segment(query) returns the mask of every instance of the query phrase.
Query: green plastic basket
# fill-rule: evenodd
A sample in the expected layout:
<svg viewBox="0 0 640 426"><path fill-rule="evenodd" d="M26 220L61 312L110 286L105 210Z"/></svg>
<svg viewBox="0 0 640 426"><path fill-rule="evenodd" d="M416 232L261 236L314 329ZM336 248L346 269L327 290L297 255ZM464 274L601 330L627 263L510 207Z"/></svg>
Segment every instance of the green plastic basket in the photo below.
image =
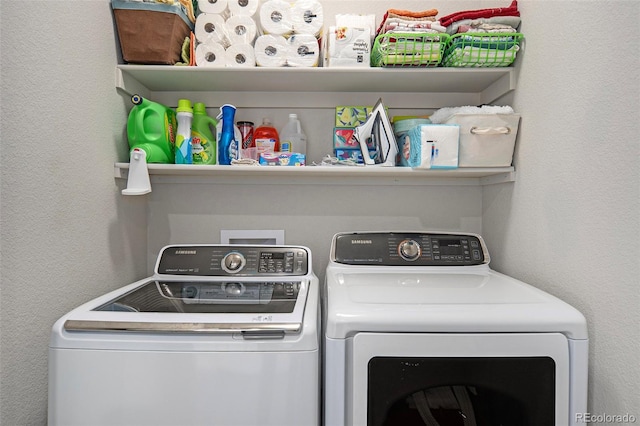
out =
<svg viewBox="0 0 640 426"><path fill-rule="evenodd" d="M386 33L376 37L372 51L371 58L371 64L375 67L430 67L437 66L442 61L443 55L449 39L449 35L443 34L407 33Z"/></svg>
<svg viewBox="0 0 640 426"><path fill-rule="evenodd" d="M450 36L443 60L442 65L446 67L506 67L513 63L520 48L520 44L523 38L523 34L519 33L461 33Z"/></svg>

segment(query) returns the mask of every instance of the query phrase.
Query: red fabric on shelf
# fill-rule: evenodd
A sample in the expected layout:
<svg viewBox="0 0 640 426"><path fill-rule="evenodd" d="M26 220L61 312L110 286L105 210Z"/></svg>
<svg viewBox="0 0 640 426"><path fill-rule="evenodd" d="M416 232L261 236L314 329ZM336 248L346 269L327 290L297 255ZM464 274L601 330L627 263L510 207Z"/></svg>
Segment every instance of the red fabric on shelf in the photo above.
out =
<svg viewBox="0 0 640 426"><path fill-rule="evenodd" d="M455 22L466 19L488 18L496 16L520 16L517 6L517 0L513 0L510 6L506 8L496 8L472 10L456 12L439 19L441 25L448 26Z"/></svg>

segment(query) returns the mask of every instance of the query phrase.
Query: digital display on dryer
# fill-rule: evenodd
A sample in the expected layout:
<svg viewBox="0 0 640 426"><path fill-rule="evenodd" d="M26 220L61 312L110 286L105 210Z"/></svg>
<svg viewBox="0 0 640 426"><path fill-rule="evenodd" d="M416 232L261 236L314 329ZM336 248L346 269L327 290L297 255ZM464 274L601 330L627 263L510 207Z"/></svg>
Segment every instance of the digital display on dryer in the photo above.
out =
<svg viewBox="0 0 640 426"><path fill-rule="evenodd" d="M460 254L460 255L464 254L464 250L460 239L456 240L446 239L448 240L439 240L440 253L446 255L455 255Z"/></svg>

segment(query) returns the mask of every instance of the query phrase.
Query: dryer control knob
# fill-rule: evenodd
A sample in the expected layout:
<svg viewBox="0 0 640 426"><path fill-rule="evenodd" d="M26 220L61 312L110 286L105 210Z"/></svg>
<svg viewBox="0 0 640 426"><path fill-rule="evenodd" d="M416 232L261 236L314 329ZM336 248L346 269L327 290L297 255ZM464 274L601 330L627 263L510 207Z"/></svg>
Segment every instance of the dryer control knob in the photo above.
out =
<svg viewBox="0 0 640 426"><path fill-rule="evenodd" d="M414 261L418 259L421 255L421 247L416 241L412 240L404 240L399 244L398 248L398 252L401 257L406 260L410 261Z"/></svg>
<svg viewBox="0 0 640 426"><path fill-rule="evenodd" d="M241 253L235 252L231 252L226 255L222 261L222 269L229 273L236 273L240 271L244 266L246 262L244 257Z"/></svg>

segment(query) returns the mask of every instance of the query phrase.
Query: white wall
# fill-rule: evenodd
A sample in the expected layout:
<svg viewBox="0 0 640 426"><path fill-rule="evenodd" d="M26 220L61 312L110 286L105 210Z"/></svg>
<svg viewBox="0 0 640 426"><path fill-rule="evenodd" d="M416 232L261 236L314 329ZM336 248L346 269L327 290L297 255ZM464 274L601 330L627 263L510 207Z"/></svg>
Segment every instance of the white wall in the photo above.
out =
<svg viewBox="0 0 640 426"><path fill-rule="evenodd" d="M286 185L264 191L264 186L155 185L153 193L143 198L122 197L112 171L113 162L127 158L123 131L129 100L114 90L116 45L108 0L75 2L0 2L2 66L1 236L0 373L0 423L7 426L46 424L48 333L53 322L66 311L95 296L145 275L160 246L168 243L217 241L220 229L247 227L285 228L288 241L312 247L315 271L324 269L330 236L339 230L436 228L482 231L488 242L494 267L556 294L586 314L591 331L590 412L640 415L637 385L640 381L637 359L639 322L638 306L639 219L638 130L637 111L639 102L637 29L640 1L520 1L527 43L519 64L518 91L501 101L512 103L523 116L516 157L517 182L481 188L419 187L331 187ZM433 2L442 15L458 10L506 5L508 1ZM389 1L341 1L346 10L382 12L391 5ZM394 1L392 6L418 10L426 8L422 1ZM602 31L587 27L595 18Z"/></svg>
<svg viewBox="0 0 640 426"><path fill-rule="evenodd" d="M512 185L485 187L483 198L483 232L491 249L494 268L527 281L565 300L583 312L587 318L590 332L590 411L594 414L633 414L640 422L640 392L635 388L640 381L640 372L637 353L640 348L640 162L638 109L640 105L639 42L636 34L640 15L640 1L554 2L520 2L526 43L513 104L523 117L516 157L517 181ZM597 17L598 27L611 31L594 31L583 26Z"/></svg>
<svg viewBox="0 0 640 426"><path fill-rule="evenodd" d="M47 354L48 338L53 322L65 312L85 301L145 275L144 256L146 246L146 207L144 199L121 197L113 177L113 162L126 159L128 148L123 138L127 104L114 88L116 53L109 1L75 2L55 2L45 1L11 2L2 0L0 4L1 28L1 220L1 292L0 315L1 338L0 423L5 426L46 424L47 403Z"/></svg>

